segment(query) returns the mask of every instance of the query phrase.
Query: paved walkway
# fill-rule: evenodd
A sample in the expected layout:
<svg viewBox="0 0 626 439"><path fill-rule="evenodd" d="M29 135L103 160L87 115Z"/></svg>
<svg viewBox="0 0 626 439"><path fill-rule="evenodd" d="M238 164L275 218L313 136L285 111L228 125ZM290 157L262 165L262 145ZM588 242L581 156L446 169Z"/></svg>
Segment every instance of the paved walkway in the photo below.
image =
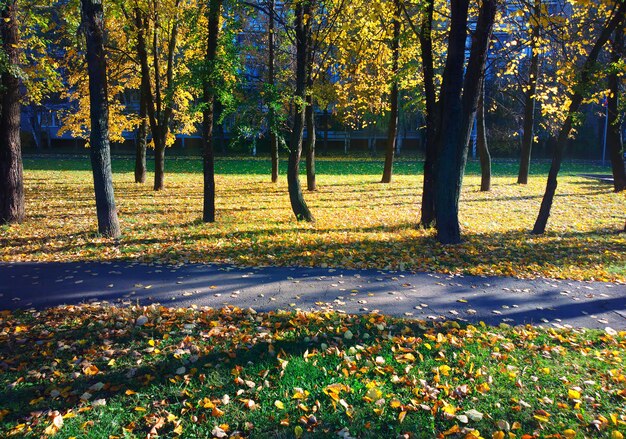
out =
<svg viewBox="0 0 626 439"><path fill-rule="evenodd" d="M130 262L86 263L0 263L0 309L39 308L61 304L72 304L84 302L107 302L116 304L153 303L179 307L196 306L221 307L227 305L253 308L258 311L285 309L320 310L329 309L351 313L379 312L390 315L435 320L454 319L492 324L503 322L511 324L527 323L555 327L563 326L626 329L626 285L608 283L546 280L521 280L510 278L455 276L441 274L311 268L244 268L225 265L187 265L179 267L151 265Z"/></svg>

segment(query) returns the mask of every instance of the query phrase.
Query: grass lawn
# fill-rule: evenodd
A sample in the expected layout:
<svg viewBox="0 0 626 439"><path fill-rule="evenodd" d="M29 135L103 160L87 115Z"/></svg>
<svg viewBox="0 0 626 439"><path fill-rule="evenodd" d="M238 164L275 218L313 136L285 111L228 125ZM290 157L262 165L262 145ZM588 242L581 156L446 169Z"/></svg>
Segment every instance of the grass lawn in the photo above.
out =
<svg viewBox="0 0 626 439"><path fill-rule="evenodd" d="M495 163L492 192L479 193L478 164L470 163L465 181L460 213L465 243L456 247L437 244L432 231L416 229L421 195L421 163L403 160L396 164L393 184L380 184L381 161L334 159L318 161L318 192L304 194L317 222L310 224L296 223L290 209L284 174L277 186L269 182L270 162L266 159L222 159L217 162L217 223L201 223L202 180L200 159L168 160L165 191L154 193L149 182L141 186L133 182L132 158L113 161L115 188L123 235L117 244L96 236L95 211L89 159L29 159L24 163L28 218L23 225L0 228L0 260L49 261L135 259L173 263L213 261L232 262L245 265L281 265L367 267L529 277L537 276L626 281L626 235L619 233L624 223L624 194L614 194L609 185L575 176L581 172L607 172L606 168L572 163L564 166L546 236L536 237L529 234L540 207L548 164L535 164L528 186L516 185L516 163Z"/></svg>
<svg viewBox="0 0 626 439"><path fill-rule="evenodd" d="M127 307L121 308L94 305L0 314L0 437L116 438L204 437L307 438L319 437L510 438L623 438L626 433L626 332L578 330L557 331L525 327L460 326L454 322L438 324L386 318L378 315L356 316L328 313L281 313L261 314L241 309L207 310Z"/></svg>

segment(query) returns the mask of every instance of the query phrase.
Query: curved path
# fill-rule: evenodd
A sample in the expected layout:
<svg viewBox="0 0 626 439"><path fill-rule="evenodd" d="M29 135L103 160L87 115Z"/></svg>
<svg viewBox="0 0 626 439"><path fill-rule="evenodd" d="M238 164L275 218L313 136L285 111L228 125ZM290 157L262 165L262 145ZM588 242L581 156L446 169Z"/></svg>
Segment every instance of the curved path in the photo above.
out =
<svg viewBox="0 0 626 439"><path fill-rule="evenodd" d="M280 309L327 310L352 313L380 312L388 315L435 320L450 319L497 324L503 322L511 324L529 323L554 327L563 326L626 329L626 284L539 279L531 280L497 277L483 277L421 273L318 268L252 267L246 268L214 264L203 265L165 266L128 262L84 262L80 263L0 263L0 309L36 308L85 302L107 302L115 304L154 303L177 307L196 306L220 307L230 305L265 311Z"/></svg>

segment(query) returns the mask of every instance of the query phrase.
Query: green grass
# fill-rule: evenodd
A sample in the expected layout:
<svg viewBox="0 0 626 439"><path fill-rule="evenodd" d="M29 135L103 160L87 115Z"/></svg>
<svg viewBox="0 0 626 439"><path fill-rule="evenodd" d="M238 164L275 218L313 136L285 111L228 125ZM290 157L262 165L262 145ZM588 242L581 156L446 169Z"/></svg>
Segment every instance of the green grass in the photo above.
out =
<svg viewBox="0 0 626 439"><path fill-rule="evenodd" d="M382 172L382 163L380 158L346 157L318 157L316 161L316 171L318 175L375 175ZM271 171L271 163L267 157L252 158L248 157L221 157L216 160L216 173L224 175L269 175ZM91 165L88 156L81 158L72 157L66 158L28 158L24 160L25 169L46 171L53 170L78 171L91 171ZM202 158L174 157L166 157L166 173L202 173ZM415 157L399 157L394 165L394 173L398 175L421 175L423 171L423 161ZM567 175L572 175L580 173L606 173L611 171L607 168L582 162L571 162L564 164L562 174ZM514 161L494 161L492 171L495 176L517 176L519 165ZM117 173L126 173L134 171L134 160L119 157L112 160L113 171ZM550 166L549 160L534 163L531 167L531 175L546 175ZM480 162L470 160L466 171L468 175L480 175ZM285 171L287 157L281 157L282 170ZM153 160L148 160L148 168L153 167Z"/></svg>
<svg viewBox="0 0 626 439"><path fill-rule="evenodd" d="M159 437L210 437L215 426L248 437L333 437L345 427L353 437L394 438L403 433L416 438L441 437L498 437L509 430L517 438L552 437L618 437L626 432L626 333L579 330L547 330L528 327L460 326L453 322L438 324L389 318L319 313L287 313L257 314L246 310L196 311L191 309L141 308L94 306L53 308L42 312L3 313L0 322L0 437L40 437L56 415L65 419L55 437L101 438L106 437L143 438L155 427ZM144 314L147 318L145 326L135 326L136 319Z"/></svg>

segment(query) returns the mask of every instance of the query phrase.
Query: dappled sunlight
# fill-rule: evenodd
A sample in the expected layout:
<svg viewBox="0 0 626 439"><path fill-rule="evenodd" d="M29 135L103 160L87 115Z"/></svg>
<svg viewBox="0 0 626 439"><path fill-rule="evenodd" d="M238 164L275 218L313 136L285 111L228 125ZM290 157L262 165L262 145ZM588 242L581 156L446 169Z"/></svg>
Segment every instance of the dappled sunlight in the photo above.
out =
<svg viewBox="0 0 626 439"><path fill-rule="evenodd" d="M479 434L465 437L505 437L505 432L512 431L517 437L546 437L605 436L624 431L624 352L626 332L539 328L528 326L508 327L396 319L376 314L355 315L326 312L261 312L233 307L217 310L147 306L115 307L95 304L0 313L0 434L4 437L176 437L220 437L221 432L257 437L329 437L346 430L357 437L441 437L468 430Z"/></svg>
<svg viewBox="0 0 626 439"><path fill-rule="evenodd" d="M205 224L200 221L202 204L202 176L198 173L172 173L167 175L165 191L153 192L150 185L136 185L130 172L114 174L117 202L123 234L118 243L95 236L95 214L90 171L26 170L27 219L24 224L3 229L0 253L1 260L50 261L135 259L172 263L220 261L249 265L288 265L421 270L529 277L542 276L579 279L626 280L626 235L618 233L623 225L624 195L612 193L611 186L574 175L565 175L561 178L547 234L534 237L529 233L537 214L545 186L545 176L532 176L528 185L515 185L513 177L494 175L492 192L478 192L480 178L474 174L466 175L460 208L460 218L465 242L457 246L442 246L435 241L433 231L417 229L422 179L421 175L396 175L392 184L380 184L378 174L351 173L351 164L347 161L342 174L318 176L319 191L303 194L317 221L311 224L296 222L291 211L284 177L276 184L271 184L267 175L226 173L217 177L217 223ZM376 170L376 163L367 163L371 170Z"/></svg>

